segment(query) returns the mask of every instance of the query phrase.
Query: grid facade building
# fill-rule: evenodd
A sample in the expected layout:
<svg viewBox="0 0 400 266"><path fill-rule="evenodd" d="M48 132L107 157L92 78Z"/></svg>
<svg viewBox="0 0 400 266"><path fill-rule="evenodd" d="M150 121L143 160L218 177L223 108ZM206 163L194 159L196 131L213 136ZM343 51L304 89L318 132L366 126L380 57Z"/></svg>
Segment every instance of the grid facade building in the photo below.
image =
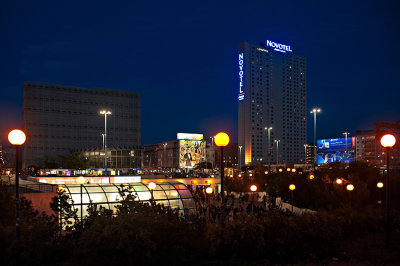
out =
<svg viewBox="0 0 400 266"><path fill-rule="evenodd" d="M251 44L246 41L238 45L239 54L238 63L239 80L238 111L238 143L242 148L242 165L253 165L259 163L265 164L269 162L274 163L304 163L304 145L306 141L306 127L307 123L306 106L306 58L293 54L290 47L274 43L276 49L266 44L258 45ZM268 141L268 130L271 126L269 142Z"/></svg>
<svg viewBox="0 0 400 266"><path fill-rule="evenodd" d="M103 109L109 110L113 113L107 117L107 147L123 147L140 146L141 141L140 124L140 94L136 92L130 92L106 89L91 89L32 83L24 83L22 91L23 99L23 129L27 135L27 141L23 147L23 166L35 165L42 166L46 160L58 158L75 150L98 148L103 147L104 115L100 115L99 111Z"/></svg>

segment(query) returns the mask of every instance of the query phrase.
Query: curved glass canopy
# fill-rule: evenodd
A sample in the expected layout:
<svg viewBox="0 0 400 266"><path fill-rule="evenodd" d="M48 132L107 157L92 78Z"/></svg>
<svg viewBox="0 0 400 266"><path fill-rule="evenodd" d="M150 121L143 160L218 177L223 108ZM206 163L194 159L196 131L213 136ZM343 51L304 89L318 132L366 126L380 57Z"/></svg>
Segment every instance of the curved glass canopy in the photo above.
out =
<svg viewBox="0 0 400 266"><path fill-rule="evenodd" d="M156 204L162 204L165 206L169 206L174 209L178 208L181 214L188 214L196 209L195 201L191 193L185 185L179 182L163 182L161 183L156 183L155 189L151 192L147 183L112 184L97 183L99 184L86 184L82 185L82 196L83 216L87 215L87 208L90 203L95 204L114 211L116 206L122 198L121 198L120 193L121 185L126 188L131 185L133 195L136 196L135 200L145 202L150 202L153 193L153 199ZM71 201L70 202L73 208L78 210L77 215L80 216L81 196L81 186L77 184L60 184L59 186L63 187L66 194L70 196Z"/></svg>

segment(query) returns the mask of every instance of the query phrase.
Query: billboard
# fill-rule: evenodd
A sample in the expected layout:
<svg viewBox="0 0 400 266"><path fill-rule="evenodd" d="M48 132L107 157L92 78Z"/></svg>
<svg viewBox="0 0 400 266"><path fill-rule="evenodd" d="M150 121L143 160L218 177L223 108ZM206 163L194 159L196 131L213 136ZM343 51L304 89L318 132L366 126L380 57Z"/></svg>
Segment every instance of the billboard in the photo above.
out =
<svg viewBox="0 0 400 266"><path fill-rule="evenodd" d="M195 139L195 140L194 140L183 139L179 140L179 166L182 168L193 168L198 164L205 161L206 147L206 142L202 140Z"/></svg>
<svg viewBox="0 0 400 266"><path fill-rule="evenodd" d="M350 162L354 161L355 157L355 138L327 139L317 140L317 163L343 162Z"/></svg>

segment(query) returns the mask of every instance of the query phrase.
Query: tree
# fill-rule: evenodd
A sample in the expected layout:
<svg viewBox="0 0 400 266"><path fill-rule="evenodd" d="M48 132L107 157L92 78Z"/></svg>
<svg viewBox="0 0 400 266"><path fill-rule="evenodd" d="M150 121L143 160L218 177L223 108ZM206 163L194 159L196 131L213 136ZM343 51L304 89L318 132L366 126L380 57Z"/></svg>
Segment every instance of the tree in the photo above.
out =
<svg viewBox="0 0 400 266"><path fill-rule="evenodd" d="M77 152L73 152L69 154L61 157L62 161L62 165L64 168L71 169L84 169L88 167L89 163L87 159L79 153Z"/></svg>

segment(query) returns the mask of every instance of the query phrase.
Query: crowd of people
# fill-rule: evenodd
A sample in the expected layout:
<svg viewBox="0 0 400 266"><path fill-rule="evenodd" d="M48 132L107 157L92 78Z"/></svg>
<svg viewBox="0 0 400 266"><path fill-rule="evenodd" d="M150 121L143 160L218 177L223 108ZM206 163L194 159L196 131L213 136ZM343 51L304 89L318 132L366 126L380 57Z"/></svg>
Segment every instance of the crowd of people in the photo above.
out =
<svg viewBox="0 0 400 266"><path fill-rule="evenodd" d="M195 215L201 220L216 223L231 221L242 215L253 215L258 217L267 211L275 208L275 201L273 197L268 197L265 193L262 197L258 192L246 193L225 193L224 203L221 198L222 197L221 193L206 194L205 189L206 188L198 187L191 190L196 203L197 214Z"/></svg>

